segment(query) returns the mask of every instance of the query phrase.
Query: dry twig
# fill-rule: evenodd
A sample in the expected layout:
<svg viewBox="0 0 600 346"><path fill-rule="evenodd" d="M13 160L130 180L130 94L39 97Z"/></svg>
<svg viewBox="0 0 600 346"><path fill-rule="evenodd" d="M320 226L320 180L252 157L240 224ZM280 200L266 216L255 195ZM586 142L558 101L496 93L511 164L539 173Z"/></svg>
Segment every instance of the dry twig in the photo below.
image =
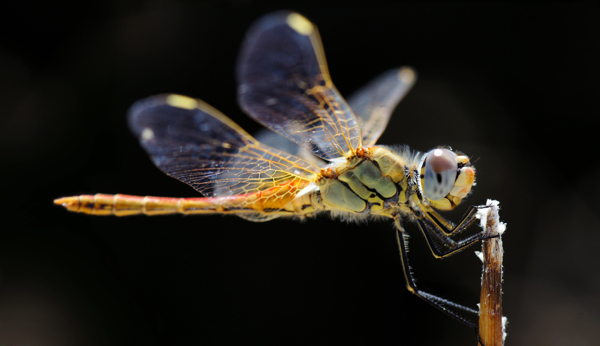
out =
<svg viewBox="0 0 600 346"><path fill-rule="evenodd" d="M480 300L479 331L480 341L486 346L504 346L506 319L502 314L502 271L503 249L501 236L507 226L499 221L499 201L488 200L487 204L489 208L480 209L478 216L481 220L481 225L485 230L485 235L496 238L487 239L483 241L483 253L477 253L483 263L483 270Z"/></svg>

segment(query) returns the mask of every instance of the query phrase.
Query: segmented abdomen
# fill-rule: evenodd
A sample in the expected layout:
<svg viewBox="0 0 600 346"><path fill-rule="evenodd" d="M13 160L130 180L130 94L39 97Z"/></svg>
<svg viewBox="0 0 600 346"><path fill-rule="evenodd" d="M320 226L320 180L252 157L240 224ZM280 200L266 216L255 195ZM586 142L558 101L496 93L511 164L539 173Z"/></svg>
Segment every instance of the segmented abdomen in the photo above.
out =
<svg viewBox="0 0 600 346"><path fill-rule="evenodd" d="M308 203L302 198L294 201L296 196L309 182L295 180L269 189L248 194L223 197L193 198L179 198L123 195L122 194L110 195L103 194L74 196L61 198L54 201L55 204L61 205L70 211L94 215L106 215L125 216L141 214L150 215L175 214L215 214L274 213L284 215L303 214L309 212L302 205Z"/></svg>

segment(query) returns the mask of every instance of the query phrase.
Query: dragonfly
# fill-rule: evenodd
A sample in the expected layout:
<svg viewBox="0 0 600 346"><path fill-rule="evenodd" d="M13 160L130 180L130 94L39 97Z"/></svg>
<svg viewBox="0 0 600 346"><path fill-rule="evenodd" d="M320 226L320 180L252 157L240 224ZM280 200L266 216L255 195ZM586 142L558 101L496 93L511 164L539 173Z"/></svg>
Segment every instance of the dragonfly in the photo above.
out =
<svg viewBox="0 0 600 346"><path fill-rule="evenodd" d="M53 201L70 211L94 215L232 214L248 220L260 222L282 217L303 218L325 214L346 220L392 219L394 223L406 285L409 291L451 317L477 330L477 326L458 311L478 314L475 310L418 289L408 262L407 234L403 225L403 219L414 220L422 232L434 256L439 259L452 255L485 238L482 231L459 240L455 238L475 220L477 211L486 206L471 206L456 224L437 213L454 209L470 192L475 181L475 170L466 154L444 147L437 147L423 154L404 147L397 149L375 144L387 125L394 109L416 81L416 72L407 66L385 72L346 100L339 93L331 80L317 27L302 15L292 12L277 12L261 18L249 29L237 63L238 101L244 112L267 128L254 138L222 113L201 100L174 94L155 95L132 104L128 114L129 126L157 167L168 175L188 184L205 197L179 198L101 194L64 197Z"/></svg>

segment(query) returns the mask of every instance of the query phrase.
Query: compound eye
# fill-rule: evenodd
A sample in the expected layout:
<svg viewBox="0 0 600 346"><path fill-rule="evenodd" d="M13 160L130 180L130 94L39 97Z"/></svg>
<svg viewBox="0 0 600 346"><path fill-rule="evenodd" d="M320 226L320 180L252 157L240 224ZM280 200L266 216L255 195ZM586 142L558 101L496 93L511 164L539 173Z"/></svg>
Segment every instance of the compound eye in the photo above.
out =
<svg viewBox="0 0 600 346"><path fill-rule="evenodd" d="M425 196L431 200L439 200L445 197L452 189L457 176L457 167L456 156L452 151L445 149L434 149L427 154L426 161L425 174L423 180L423 188Z"/></svg>

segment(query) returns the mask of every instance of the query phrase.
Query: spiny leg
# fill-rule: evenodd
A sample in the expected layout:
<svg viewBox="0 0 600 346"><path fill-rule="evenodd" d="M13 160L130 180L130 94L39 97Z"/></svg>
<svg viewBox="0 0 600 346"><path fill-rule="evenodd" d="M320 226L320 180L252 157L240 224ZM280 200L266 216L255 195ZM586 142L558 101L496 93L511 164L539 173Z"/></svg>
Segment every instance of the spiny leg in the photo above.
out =
<svg viewBox="0 0 600 346"><path fill-rule="evenodd" d="M458 234L471 225L475 219L476 213L479 209L486 208L489 206L471 206L469 210L457 225L450 229L446 225L453 225L440 215L434 212L426 212L421 219L418 219L417 222L423 233L433 254L437 258L443 258L454 254L475 243L480 240L488 239L489 237L483 235L483 230L462 240L456 241L449 236ZM440 248L441 244L445 248Z"/></svg>
<svg viewBox="0 0 600 346"><path fill-rule="evenodd" d="M405 234L399 217L395 218L395 223L397 228L396 233L405 280L409 291L452 318L474 329L478 335L478 328L476 324L459 315L459 314L448 308L451 308L476 314L480 313L478 311L470 308L439 297L418 289L414 278L411 272L408 260L408 253L407 241L405 238L406 234Z"/></svg>
<svg viewBox="0 0 600 346"><path fill-rule="evenodd" d="M458 234L465 230L471 223L475 220L477 212L481 209L490 207L486 205L481 205L477 206L471 205L465 214L461 218L459 222L455 225L433 210L425 212L427 218L439 226L439 228L443 231L445 235L449 236Z"/></svg>

